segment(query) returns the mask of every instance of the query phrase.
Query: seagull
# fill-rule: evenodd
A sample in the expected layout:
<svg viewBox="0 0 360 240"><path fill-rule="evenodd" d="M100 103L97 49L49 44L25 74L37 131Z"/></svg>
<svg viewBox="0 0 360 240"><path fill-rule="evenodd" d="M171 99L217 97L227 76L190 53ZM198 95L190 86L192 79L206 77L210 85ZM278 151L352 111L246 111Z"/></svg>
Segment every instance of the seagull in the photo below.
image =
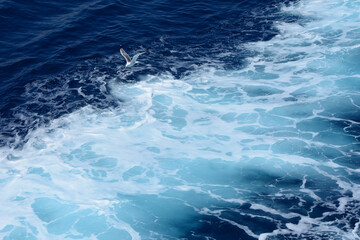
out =
<svg viewBox="0 0 360 240"><path fill-rule="evenodd" d="M139 53L135 55L134 55L132 59L130 57L124 50L122 46L120 46L120 51L121 55L125 58L126 62L126 63L125 67L129 67L133 66L136 62L137 58L141 55L149 51L147 50L146 50L143 52Z"/></svg>

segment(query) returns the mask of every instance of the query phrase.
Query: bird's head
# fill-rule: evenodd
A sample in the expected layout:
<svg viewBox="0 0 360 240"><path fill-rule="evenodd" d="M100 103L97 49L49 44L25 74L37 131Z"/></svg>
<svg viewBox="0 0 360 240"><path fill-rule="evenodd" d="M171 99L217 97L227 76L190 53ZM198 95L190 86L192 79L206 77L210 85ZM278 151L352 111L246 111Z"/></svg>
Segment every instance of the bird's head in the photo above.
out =
<svg viewBox="0 0 360 240"><path fill-rule="evenodd" d="M120 47L121 50L123 48L121 44Z"/></svg>

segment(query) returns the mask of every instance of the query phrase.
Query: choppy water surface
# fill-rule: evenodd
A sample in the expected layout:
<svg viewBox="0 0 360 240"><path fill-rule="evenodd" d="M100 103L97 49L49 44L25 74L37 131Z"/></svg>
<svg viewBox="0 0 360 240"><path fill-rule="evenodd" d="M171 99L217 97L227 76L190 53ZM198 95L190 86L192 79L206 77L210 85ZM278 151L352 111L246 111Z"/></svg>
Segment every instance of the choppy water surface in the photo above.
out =
<svg viewBox="0 0 360 240"><path fill-rule="evenodd" d="M34 23L35 39L22 39L21 26L0 39L14 52L0 58L2 82L0 180L1 187L0 236L4 239L309 239L360 239L360 175L359 168L360 94L360 1L310 1L304 0L296 2L229 2L218 3L166 2L133 3L92 1L83 4L65 3L55 13L44 7L42 15L29 14L35 9L28 7L27 24ZM124 61L118 52L119 41L131 55L141 48L149 48L151 52L139 58L139 63L132 68L123 69ZM4 13L1 17L11 22L12 9L27 3L2 1L0 7ZM19 51L27 46L35 52L20 56ZM55 21L61 30L50 26ZM52 38L61 42L58 49Z"/></svg>

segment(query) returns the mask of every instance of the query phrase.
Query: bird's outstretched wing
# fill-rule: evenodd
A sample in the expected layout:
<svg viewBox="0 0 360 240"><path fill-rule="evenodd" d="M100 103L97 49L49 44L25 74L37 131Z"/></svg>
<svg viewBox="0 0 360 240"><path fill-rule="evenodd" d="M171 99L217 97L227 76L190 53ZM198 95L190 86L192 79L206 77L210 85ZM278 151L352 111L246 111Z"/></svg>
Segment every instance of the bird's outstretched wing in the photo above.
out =
<svg viewBox="0 0 360 240"><path fill-rule="evenodd" d="M124 57L127 63L127 64L131 63L131 59L129 55L124 51L122 47L121 46L120 51L121 55Z"/></svg>
<svg viewBox="0 0 360 240"><path fill-rule="evenodd" d="M148 51L144 51L144 52L139 53L133 56L132 62L135 63L138 57L143 54L147 52Z"/></svg>

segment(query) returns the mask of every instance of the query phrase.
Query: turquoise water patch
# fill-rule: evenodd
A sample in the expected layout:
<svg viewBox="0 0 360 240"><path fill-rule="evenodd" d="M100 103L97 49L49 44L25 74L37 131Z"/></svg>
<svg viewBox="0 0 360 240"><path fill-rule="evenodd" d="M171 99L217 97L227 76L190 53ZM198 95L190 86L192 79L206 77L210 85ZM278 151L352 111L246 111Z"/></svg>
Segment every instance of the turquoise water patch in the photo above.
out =
<svg viewBox="0 0 360 240"><path fill-rule="evenodd" d="M168 196L164 197L159 197L155 195L129 196L119 194L118 199L126 199L130 202L116 206L116 214L118 218L133 225L134 224L134 229L143 233L142 238L148 238L152 237L161 238L162 235L167 236L174 236L181 234L185 229L189 229L195 225L190 220L197 213L192 207L184 205L184 202L176 198ZM147 230L151 228L151 232Z"/></svg>
<svg viewBox="0 0 360 240"><path fill-rule="evenodd" d="M77 232L78 232L84 235L82 236L88 237L92 235L92 234L97 235L104 232L108 229L108 225L106 223L106 218L105 216L91 215L89 216L83 217L78 220L74 226Z"/></svg>
<svg viewBox="0 0 360 240"><path fill-rule="evenodd" d="M229 112L231 113L227 113L221 116L221 118L223 121L230 122L235 121L236 118L235 118L237 114L236 112Z"/></svg>
<svg viewBox="0 0 360 240"><path fill-rule="evenodd" d="M27 228L23 227L15 226L16 227L12 227L11 232L2 239L5 240L23 240L21 239L26 240L35 240L37 239L35 235L33 233L29 232Z"/></svg>
<svg viewBox="0 0 360 240"><path fill-rule="evenodd" d="M298 104L290 105L282 107L276 107L268 113L281 116L285 116L293 118L307 118L311 116L313 116L315 110L321 109L320 108L319 104L314 103L316 104Z"/></svg>
<svg viewBox="0 0 360 240"><path fill-rule="evenodd" d="M58 201L54 199L43 197L44 198L39 198L35 199L35 200L31 206L32 206L34 212L42 221L46 222L50 222L66 215L78 209L78 206L69 204L63 204Z"/></svg>
<svg viewBox="0 0 360 240"><path fill-rule="evenodd" d="M356 93L357 92L360 90L360 78L358 77L350 77L346 78L338 79L335 83L336 85L339 90L345 90Z"/></svg>
<svg viewBox="0 0 360 240"><path fill-rule="evenodd" d="M242 87L245 92L246 92L248 96L253 97L266 96L270 95L283 93L284 91L279 89L266 86L254 86L248 85L250 86L244 86Z"/></svg>
<svg viewBox="0 0 360 240"><path fill-rule="evenodd" d="M108 231L97 236L99 237L96 237L100 240L120 240L118 239L125 240L132 240L132 239L131 235L127 232L123 230L121 230L114 228L110 228Z"/></svg>
<svg viewBox="0 0 360 240"><path fill-rule="evenodd" d="M309 87L304 87L296 90L291 93L291 95L297 98L304 98L315 97L317 95L317 91L315 87L313 86Z"/></svg>
<svg viewBox="0 0 360 240"><path fill-rule="evenodd" d="M46 178L50 180L51 180L51 177L49 173L45 172L43 168L41 167L38 168L30 167L27 172L29 174L35 174Z"/></svg>
<svg viewBox="0 0 360 240"><path fill-rule="evenodd" d="M107 168L112 168L116 167L117 163L117 159L115 158L102 158L98 160L95 163L89 164L96 167Z"/></svg>
<svg viewBox="0 0 360 240"><path fill-rule="evenodd" d="M173 102L172 98L166 95L158 95L153 97L153 101L154 101L158 104L165 106L170 106Z"/></svg>
<svg viewBox="0 0 360 240"><path fill-rule="evenodd" d="M146 169L140 166L135 166L123 173L122 178L126 181L133 177L143 174L146 170Z"/></svg>
<svg viewBox="0 0 360 240"><path fill-rule="evenodd" d="M147 151L148 150L155 153L160 153L161 152L159 148L155 147L147 147Z"/></svg>
<svg viewBox="0 0 360 240"><path fill-rule="evenodd" d="M236 102L237 104L241 104L244 100L242 94L237 88L238 87L226 88L215 87L211 87L209 88L200 90L192 90L188 92L189 96L190 97L196 101L203 104L212 104L216 103L224 105L228 103L231 103Z"/></svg>

